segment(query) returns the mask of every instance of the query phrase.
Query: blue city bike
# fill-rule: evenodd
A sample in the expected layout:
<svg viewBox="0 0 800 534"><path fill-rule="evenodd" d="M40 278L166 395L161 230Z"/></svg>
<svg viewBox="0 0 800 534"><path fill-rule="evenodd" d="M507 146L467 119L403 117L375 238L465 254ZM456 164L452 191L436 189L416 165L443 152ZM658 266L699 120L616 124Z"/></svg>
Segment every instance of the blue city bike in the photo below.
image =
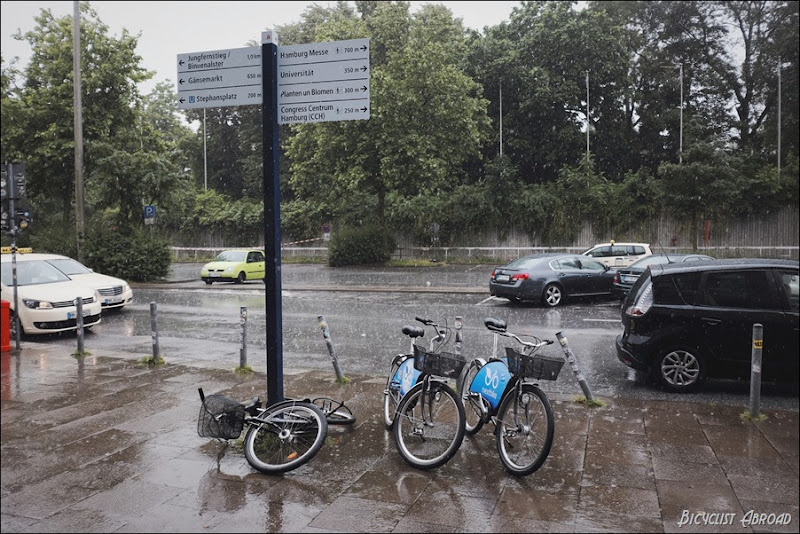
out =
<svg viewBox="0 0 800 534"><path fill-rule="evenodd" d="M494 335L493 356L487 361L482 358L475 358L464 367L458 383L465 414L465 434L474 436L489 420L494 424L497 448L501 461L509 472L517 476L526 476L536 471L542 466L550 452L554 435L554 419L551 405L545 393L532 380L556 380L564 362L564 358L552 358L536 353L540 348L554 342L533 336L533 341L523 341L518 335L508 332L505 321L487 317L484 324ZM497 357L499 335L512 338L522 346L522 352L506 346L506 357Z"/></svg>
<svg viewBox="0 0 800 534"><path fill-rule="evenodd" d="M446 326L442 327L430 320L415 318L424 325L433 327L436 333L428 349L415 344L414 340L424 335L424 329L413 326L403 326L403 332L411 338L411 354L394 357L384 394L384 409L386 426L391 429L399 453L411 465L420 469L431 469L441 466L452 458L462 443L465 433L465 415L460 396L448 383L447 379L456 379L461 373L466 361L461 355L441 350L448 340L451 329Z"/></svg>
<svg viewBox="0 0 800 534"><path fill-rule="evenodd" d="M409 352L395 356L392 361L384 390L384 422L387 430L392 430L394 423L398 405L407 392L419 382L422 376L422 372L414 367L414 355L415 339L424 337L425 331L423 327L412 325L404 325L401 332L410 338L410 345ZM447 328L442 328L431 320L416 317L415 320L434 329L435 335L429 343L429 351L434 352L447 342Z"/></svg>

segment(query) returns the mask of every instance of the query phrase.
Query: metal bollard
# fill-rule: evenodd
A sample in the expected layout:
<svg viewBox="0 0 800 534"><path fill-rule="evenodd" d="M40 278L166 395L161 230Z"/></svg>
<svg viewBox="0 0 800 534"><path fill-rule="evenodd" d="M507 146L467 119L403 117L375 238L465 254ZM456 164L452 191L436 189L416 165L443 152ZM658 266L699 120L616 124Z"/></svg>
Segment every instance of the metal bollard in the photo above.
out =
<svg viewBox="0 0 800 534"><path fill-rule="evenodd" d="M246 337L247 329L247 307L243 306L240 309L240 336L241 340L240 351L240 367L242 368L246 367L247 363L247 352L246 343L247 335Z"/></svg>
<svg viewBox="0 0 800 534"><path fill-rule="evenodd" d="M156 304L155 302L150 302L151 328L152 347L153 355L153 361L155 362L159 360L160 354L158 334L157 313Z"/></svg>
<svg viewBox="0 0 800 534"><path fill-rule="evenodd" d="M557 332L556 336L564 352L576 378L580 385L587 400L587 401L592 402L594 401L590 388L580 370L577 360L568 344L567 339L561 332Z"/></svg>
<svg viewBox="0 0 800 534"><path fill-rule="evenodd" d="M82 298L78 296L75 300L76 310L76 323L77 353L78 355L82 355L84 352L84 334L83 313Z"/></svg>
<svg viewBox="0 0 800 534"><path fill-rule="evenodd" d="M753 324L752 343L751 368L750 398L749 410L751 418L758 418L760 409L761 378L762 370L763 329L762 324L757 323Z"/></svg>
<svg viewBox="0 0 800 534"><path fill-rule="evenodd" d="M463 327L463 316L455 316L455 333L454 350L456 355L460 356L462 353L463 335L462 331Z"/></svg>
<svg viewBox="0 0 800 534"><path fill-rule="evenodd" d="M340 382L344 377L343 376L339 367L338 361L328 328L328 326L324 318L321 314L318 318L320 327L322 331L323 337L325 340L337 378Z"/></svg>

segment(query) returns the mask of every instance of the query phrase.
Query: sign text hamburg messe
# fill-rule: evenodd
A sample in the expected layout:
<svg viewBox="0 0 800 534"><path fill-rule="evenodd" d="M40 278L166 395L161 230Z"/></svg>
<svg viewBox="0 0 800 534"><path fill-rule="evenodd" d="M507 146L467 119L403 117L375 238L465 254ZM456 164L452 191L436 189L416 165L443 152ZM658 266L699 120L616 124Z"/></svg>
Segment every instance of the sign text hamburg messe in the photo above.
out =
<svg viewBox="0 0 800 534"><path fill-rule="evenodd" d="M278 124L288 124L370 119L370 93L369 39L358 39L278 47ZM261 46L243 48L181 54L177 55L178 71L178 108L190 109L262 104Z"/></svg>

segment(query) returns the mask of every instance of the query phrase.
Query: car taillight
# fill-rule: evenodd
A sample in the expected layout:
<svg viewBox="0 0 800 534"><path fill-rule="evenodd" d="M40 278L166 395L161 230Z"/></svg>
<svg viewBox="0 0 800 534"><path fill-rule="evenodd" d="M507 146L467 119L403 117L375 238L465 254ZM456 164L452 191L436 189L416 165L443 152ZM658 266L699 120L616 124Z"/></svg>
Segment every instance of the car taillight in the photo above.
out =
<svg viewBox="0 0 800 534"><path fill-rule="evenodd" d="M494 268L493 270L490 277L492 279L496 278L495 277L496 270Z"/></svg>
<svg viewBox="0 0 800 534"><path fill-rule="evenodd" d="M619 273L617 272L615 272L613 279L613 283L619 283L620 281Z"/></svg>
<svg viewBox="0 0 800 534"><path fill-rule="evenodd" d="M639 292L632 305L627 308L625 312L628 316L636 317L645 315L653 305L653 293L652 289L653 287L652 283L648 281L645 287Z"/></svg>
<svg viewBox="0 0 800 534"><path fill-rule="evenodd" d="M520 273L513 275L512 279L515 280L526 280L529 278L529 274L527 273Z"/></svg>

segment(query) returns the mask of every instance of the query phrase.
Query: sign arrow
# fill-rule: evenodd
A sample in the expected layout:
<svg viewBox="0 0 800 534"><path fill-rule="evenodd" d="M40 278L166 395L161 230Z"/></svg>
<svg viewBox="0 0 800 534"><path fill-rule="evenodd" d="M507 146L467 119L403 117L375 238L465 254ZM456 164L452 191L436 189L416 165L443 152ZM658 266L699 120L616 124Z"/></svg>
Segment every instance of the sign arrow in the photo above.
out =
<svg viewBox="0 0 800 534"><path fill-rule="evenodd" d="M369 89L365 86L362 86L361 90L364 92L365 92Z"/></svg>
<svg viewBox="0 0 800 534"><path fill-rule="evenodd" d="M181 84L185 83L184 82L184 79L180 79L179 82Z"/></svg>
<svg viewBox="0 0 800 534"><path fill-rule="evenodd" d="M366 107L367 106L361 108L362 113L363 112L365 112L369 109Z"/></svg>
<svg viewBox="0 0 800 534"><path fill-rule="evenodd" d="M184 103L185 101L185 99L184 98L180 98L179 101L180 103Z"/></svg>
<svg viewBox="0 0 800 534"><path fill-rule="evenodd" d="M182 66L184 65L184 61L183 60L179 60L179 65Z"/></svg>
<svg viewBox="0 0 800 534"><path fill-rule="evenodd" d="M369 69L368 68L367 66L363 66L359 69L363 72Z"/></svg>
<svg viewBox="0 0 800 534"><path fill-rule="evenodd" d="M362 51L366 51L367 50L367 46L366 45L362 45L361 49Z"/></svg>

